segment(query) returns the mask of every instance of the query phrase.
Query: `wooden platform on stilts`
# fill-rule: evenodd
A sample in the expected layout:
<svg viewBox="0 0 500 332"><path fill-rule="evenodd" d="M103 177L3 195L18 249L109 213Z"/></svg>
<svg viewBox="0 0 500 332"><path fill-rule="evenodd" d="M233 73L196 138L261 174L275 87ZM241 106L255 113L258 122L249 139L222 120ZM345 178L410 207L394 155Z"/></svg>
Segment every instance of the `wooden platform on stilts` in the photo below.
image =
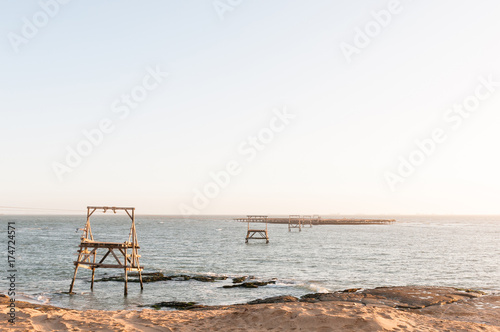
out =
<svg viewBox="0 0 500 332"><path fill-rule="evenodd" d="M240 221L248 223L247 230L247 234L245 240L247 244L250 239L257 240L266 240L266 244L269 243L269 238L267 226L267 216L257 215L248 215L247 218L240 218L235 220ZM254 227L251 230L250 226L251 223L265 223L265 228L258 229Z"/></svg>
<svg viewBox="0 0 500 332"><path fill-rule="evenodd" d="M305 227L307 225L310 227L312 227L312 224L313 216L309 215L303 215L302 218L302 227Z"/></svg>
<svg viewBox="0 0 500 332"><path fill-rule="evenodd" d="M141 272L143 268L139 263L139 256L138 251L139 247L135 225L135 208L125 207L99 207L89 206L87 209L87 222L83 229L83 233L79 247L77 260L73 262L75 266L74 275L70 287L69 293L72 293L78 269L79 267L92 270L91 289L93 291L95 271L98 268L114 268L123 269L125 275L124 290L124 295L128 294L128 271L138 271L141 290L143 290L143 285ZM128 240L122 243L116 242L109 242L95 241L91 229L90 218L96 210L102 210L104 213L109 210L115 213L118 210L124 210L132 221L130 230ZM114 257L112 264L103 262L109 257Z"/></svg>

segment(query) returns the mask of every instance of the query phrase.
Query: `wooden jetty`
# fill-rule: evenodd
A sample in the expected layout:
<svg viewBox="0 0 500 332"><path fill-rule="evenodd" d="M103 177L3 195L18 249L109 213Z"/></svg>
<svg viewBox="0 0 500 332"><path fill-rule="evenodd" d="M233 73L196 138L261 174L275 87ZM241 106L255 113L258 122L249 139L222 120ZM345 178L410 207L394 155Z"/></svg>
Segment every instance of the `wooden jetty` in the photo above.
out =
<svg viewBox="0 0 500 332"><path fill-rule="evenodd" d="M246 244L251 239L260 240L258 239L266 240L266 244L269 243L269 239L267 225L267 221L268 217L260 215L248 215L247 218L239 218L235 220L248 223L247 234L245 240ZM250 226L251 223L265 223L265 229L259 228L261 229L256 229L255 227L251 229Z"/></svg>
<svg viewBox="0 0 500 332"><path fill-rule="evenodd" d="M289 215L288 222L288 227L289 233L292 229L297 228L298 228L299 232L301 231L303 218L299 215Z"/></svg>
<svg viewBox="0 0 500 332"><path fill-rule="evenodd" d="M382 225L391 224L397 221L393 219L365 219L343 218L325 218L318 215L313 215L310 222L311 225ZM274 224L289 224L291 228L299 228L298 222L300 218L301 222L300 227L302 228L305 222L300 215L291 215L287 217L267 217L267 223ZM240 221L246 221L246 219L234 219Z"/></svg>
<svg viewBox="0 0 500 332"><path fill-rule="evenodd" d="M89 206L87 209L87 222L83 229L83 233L79 247L77 260L74 261L75 269L69 292L72 293L78 269L80 267L92 270L91 289L93 291L95 271L98 268L114 268L123 269L125 274L124 289L124 295L127 295L128 275L128 271L138 271L141 290L143 290L143 285L141 272L143 268L139 263L139 256L138 251L139 247L135 225L135 208L131 207L101 207ZM95 241L91 229L90 218L96 210L102 210L104 213L108 210L113 211L115 214L117 210L121 210L125 211L132 221L130 230L128 240L122 243L116 242L105 242ZM116 260L111 263L103 263L108 257L112 257Z"/></svg>

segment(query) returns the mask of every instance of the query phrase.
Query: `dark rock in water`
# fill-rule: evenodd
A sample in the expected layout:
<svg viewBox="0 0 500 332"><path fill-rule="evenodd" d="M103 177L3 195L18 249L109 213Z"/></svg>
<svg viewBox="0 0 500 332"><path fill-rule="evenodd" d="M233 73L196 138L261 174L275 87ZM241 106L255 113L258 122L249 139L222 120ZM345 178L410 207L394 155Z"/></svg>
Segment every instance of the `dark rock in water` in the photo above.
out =
<svg viewBox="0 0 500 332"><path fill-rule="evenodd" d="M213 278L216 280L226 280L229 278L226 276L217 276Z"/></svg>
<svg viewBox="0 0 500 332"><path fill-rule="evenodd" d="M144 283L154 282L161 281L170 280L170 277L167 277L162 274L164 273L159 272L155 272L153 273L148 273L142 274L142 279ZM126 279L122 276L115 276L113 277L108 277L94 280L97 282L114 281L121 281L122 283ZM128 282L140 282L137 272L133 274L129 275Z"/></svg>
<svg viewBox="0 0 500 332"><path fill-rule="evenodd" d="M193 279L198 281L205 282L213 282L219 280L226 280L228 276L210 276L198 275L194 276L186 275L174 275L166 276L160 272L155 272L151 273L142 273L142 279L144 283L163 281L173 280L174 281L185 281ZM114 276L112 277L108 277L94 280L97 282L112 281L125 281L124 276ZM128 280L130 282L140 282L138 273L130 273Z"/></svg>
<svg viewBox="0 0 500 332"><path fill-rule="evenodd" d="M158 272L154 273L149 273L142 276L142 279L144 283L154 282L159 281L167 280L163 274L164 273ZM136 279L138 280L133 280L137 282L140 280Z"/></svg>
<svg viewBox="0 0 500 332"><path fill-rule="evenodd" d="M222 287L224 288L234 288L238 287L247 288L257 288L261 286L265 286L269 284L274 284L277 282L273 280L271 281L261 282L255 281L251 282L247 282L239 284L231 285L226 285Z"/></svg>
<svg viewBox="0 0 500 332"><path fill-rule="evenodd" d="M125 280L124 277L114 276L116 277L108 277L99 279L95 279L95 282L99 282L114 281L123 281ZM133 280L128 280L131 281Z"/></svg>
<svg viewBox="0 0 500 332"><path fill-rule="evenodd" d="M232 280L233 283L241 283L246 280L247 277L245 276L242 277L234 278Z"/></svg>
<svg viewBox="0 0 500 332"><path fill-rule="evenodd" d="M264 299L257 299L246 303L249 304L256 304L275 303L295 302L298 302L298 298L291 296L286 295L284 296L280 296L272 297Z"/></svg>
<svg viewBox="0 0 500 332"><path fill-rule="evenodd" d="M249 283L244 283L238 286L241 286L239 287L250 288L258 288L259 286L258 284L251 282L247 282Z"/></svg>
<svg viewBox="0 0 500 332"><path fill-rule="evenodd" d="M225 280L228 278L224 276L204 276L200 275L202 276L193 276L192 279L203 282L214 282L217 280Z"/></svg>
<svg viewBox="0 0 500 332"><path fill-rule="evenodd" d="M173 276L169 276L169 279L167 280L182 281L186 281L191 279L191 276L187 275L175 275Z"/></svg>
<svg viewBox="0 0 500 332"><path fill-rule="evenodd" d="M145 276L151 276L162 275L163 277L163 273L159 272L143 272L140 274L144 277ZM127 275L133 277L138 277L139 275L139 273L137 272L131 272Z"/></svg>
<svg viewBox="0 0 500 332"><path fill-rule="evenodd" d="M183 310L187 310L197 308L202 308L205 306L201 305L197 305L196 302L184 302L171 301L167 302L159 302L149 306L155 309L159 309L163 307L174 308L174 309Z"/></svg>
<svg viewBox="0 0 500 332"><path fill-rule="evenodd" d="M215 282L215 279L213 277L203 276L196 276L192 277L192 279L203 282Z"/></svg>

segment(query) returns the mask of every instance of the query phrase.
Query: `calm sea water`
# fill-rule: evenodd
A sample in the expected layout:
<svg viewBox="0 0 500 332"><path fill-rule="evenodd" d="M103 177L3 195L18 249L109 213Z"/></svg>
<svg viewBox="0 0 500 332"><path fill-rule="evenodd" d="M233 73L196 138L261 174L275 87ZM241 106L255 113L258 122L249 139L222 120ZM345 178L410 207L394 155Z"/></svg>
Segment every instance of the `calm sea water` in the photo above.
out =
<svg viewBox="0 0 500 332"><path fill-rule="evenodd" d="M192 301L204 304L223 304L242 303L253 299L288 294L298 296L308 293L340 290L348 288L365 288L396 285L428 285L473 288L489 291L500 291L500 217L434 216L394 216L398 223L390 225L361 225L317 226L288 232L287 225L269 225L270 243L256 242L244 244L247 224L233 221L232 216L185 219L166 216L140 216L136 219L142 264L147 272L161 271L166 274L200 274L236 277L251 275L262 281L277 277L277 283L256 289L222 288L223 285L232 284L231 280L206 283L193 280L147 283L141 293L138 283L129 283L129 296L123 297L123 282L98 282L90 293L90 270L80 269L74 290L77 294L71 296L67 294L73 273L80 233L75 230L84 226L86 217L70 216L0 216L4 230L0 240L4 249L1 253L2 266L7 267L7 221L16 221L17 292L23 297L64 307L79 309L134 309L140 305L166 301ZM127 240L130 223L127 218L105 214L93 218L92 229L96 240L122 242ZM122 274L118 269L97 269L96 278ZM1 276L0 291L6 294L7 280Z"/></svg>

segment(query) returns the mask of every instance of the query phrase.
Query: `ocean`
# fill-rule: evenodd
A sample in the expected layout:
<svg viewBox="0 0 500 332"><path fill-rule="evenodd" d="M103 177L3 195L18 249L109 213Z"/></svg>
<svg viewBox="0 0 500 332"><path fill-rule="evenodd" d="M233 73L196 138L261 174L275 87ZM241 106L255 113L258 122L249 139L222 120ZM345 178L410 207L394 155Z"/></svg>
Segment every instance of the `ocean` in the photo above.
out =
<svg viewBox="0 0 500 332"><path fill-rule="evenodd" d="M138 309L142 306L164 301L187 301L207 305L222 305L247 302L254 299L282 295L300 296L308 293L333 291L351 288L370 288L385 286L428 285L478 289L489 292L500 292L500 216L384 216L379 218L396 219L396 223L388 225L327 225L306 227L300 232L296 229L289 232L286 224L268 224L270 243L255 241L245 244L247 224L232 220L235 216L194 217L189 219L170 216L142 216L138 213L136 220L141 265L145 266L145 272L161 272L167 275L201 275L228 276L228 280L209 282L172 280L146 283L141 293L139 283L129 283L127 298L123 294L123 283L114 281L96 282L92 293L90 289L91 271L79 268L73 295L67 294L71 282L81 231L86 221L85 216L16 216L0 215L4 231L2 236L1 270L7 271L7 222L16 222L16 299L48 304L73 309L98 309L103 310ZM90 219L95 240L123 242L128 238L130 223L128 217L97 213L97 217ZM251 276L260 281L273 280L277 283L253 289L221 287L232 284L232 277ZM96 278L122 275L122 271L115 269L96 269ZM9 286L5 271L0 282L0 292L6 294ZM378 216L348 216L352 218L375 218Z"/></svg>

